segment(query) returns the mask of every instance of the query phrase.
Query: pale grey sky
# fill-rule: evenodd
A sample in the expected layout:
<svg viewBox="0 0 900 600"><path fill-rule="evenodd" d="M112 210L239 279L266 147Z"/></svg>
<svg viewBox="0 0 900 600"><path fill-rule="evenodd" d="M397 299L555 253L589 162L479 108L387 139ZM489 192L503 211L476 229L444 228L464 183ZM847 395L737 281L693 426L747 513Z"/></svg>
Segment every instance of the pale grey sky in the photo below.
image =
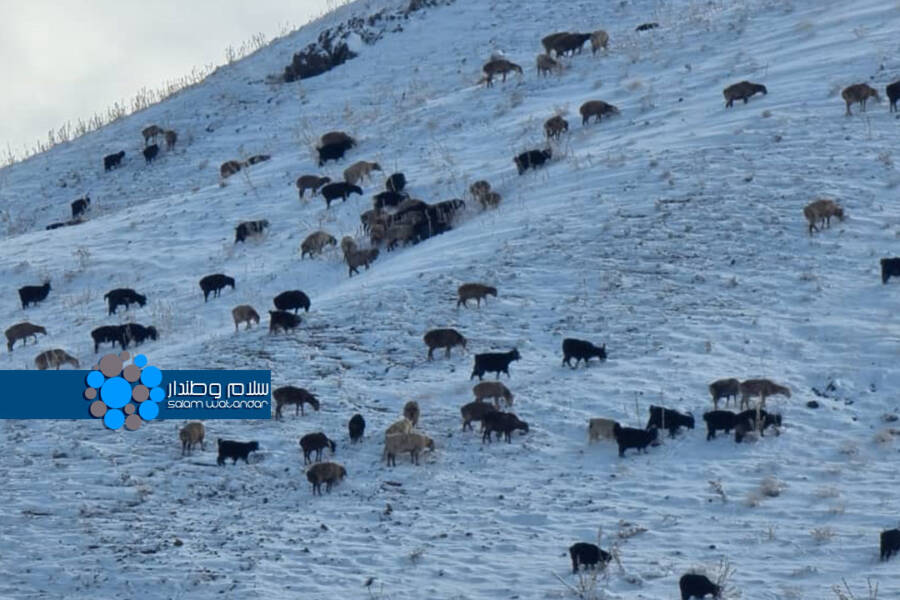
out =
<svg viewBox="0 0 900 600"><path fill-rule="evenodd" d="M50 129L56 130L67 121L85 120L119 101L129 101L141 87L154 88L191 72L194 67L225 62L225 48L230 45L236 48L260 31L269 39L280 33L284 25L300 26L335 4L334 0L0 0L0 138L0 153L10 147L20 156L24 146L32 147L37 139L45 140Z"/></svg>

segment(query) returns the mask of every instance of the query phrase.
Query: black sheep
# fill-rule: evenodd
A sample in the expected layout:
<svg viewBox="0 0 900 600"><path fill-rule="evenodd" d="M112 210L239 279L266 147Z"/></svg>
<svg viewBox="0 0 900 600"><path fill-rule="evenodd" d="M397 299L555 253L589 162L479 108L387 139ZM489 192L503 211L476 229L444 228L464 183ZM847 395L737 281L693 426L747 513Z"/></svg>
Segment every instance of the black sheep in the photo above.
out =
<svg viewBox="0 0 900 600"><path fill-rule="evenodd" d="M98 353L100 343L110 342L115 346L117 342L123 350L127 348L128 341L124 327L125 326L114 325L110 326L102 326L92 330L91 335L94 341L95 353Z"/></svg>
<svg viewBox="0 0 900 600"><path fill-rule="evenodd" d="M573 357L577 359L574 368L577 368L579 360L583 360L587 366L589 358L596 357L601 361L605 361L607 357L605 349L605 345L598 347L587 341L571 338L567 338L563 340L562 349L564 354L563 363L571 367L570 359Z"/></svg>
<svg viewBox="0 0 900 600"><path fill-rule="evenodd" d="M900 81L896 81L886 86L886 94L889 100L890 104L889 108L889 112L895 112L897 109L897 102L900 97Z"/></svg>
<svg viewBox="0 0 900 600"><path fill-rule="evenodd" d="M679 581L679 587L681 594L682 600L688 600L695 597L701 599L711 594L715 598L720 598L721 587L713 583L705 575L693 574L689 573L682 576Z"/></svg>
<svg viewBox="0 0 900 600"><path fill-rule="evenodd" d="M40 286L22 286L18 291L23 310L30 304L36 304L46 299L51 289L50 282L48 281Z"/></svg>
<svg viewBox="0 0 900 600"><path fill-rule="evenodd" d="M266 161L270 160L271 156L269 155L252 155L247 160L247 165L254 165Z"/></svg>
<svg viewBox="0 0 900 600"><path fill-rule="evenodd" d="M568 33L555 40L552 47L555 52L559 55L581 53L584 43L591 38L591 33Z"/></svg>
<svg viewBox="0 0 900 600"><path fill-rule="evenodd" d="M636 27L635 31L645 31L657 28L659 27L659 24L655 22L651 22L649 23L645 23L640 25Z"/></svg>
<svg viewBox="0 0 900 600"><path fill-rule="evenodd" d="M390 175L387 179L385 185L386 190L393 192L402 192L406 185L406 180L405 175L401 172Z"/></svg>
<svg viewBox="0 0 900 600"><path fill-rule="evenodd" d="M69 224L66 222L56 222L49 225L44 229L49 230L51 230L62 227L66 226Z"/></svg>
<svg viewBox="0 0 900 600"><path fill-rule="evenodd" d="M108 314L111 315L115 313L119 305L125 305L127 311L131 303L137 304L141 307L144 307L146 303L146 296L139 294L134 290L129 288L118 288L111 291L104 295L104 299L108 300Z"/></svg>
<svg viewBox="0 0 900 600"><path fill-rule="evenodd" d="M673 410L667 408L651 405L649 408L650 416L646 428L647 429L654 427L661 429L666 429L670 432L670 437L674 437L676 432L682 427L693 429L695 422L694 417L690 414L685 415Z"/></svg>
<svg viewBox="0 0 900 600"><path fill-rule="evenodd" d="M381 210L387 207L395 207L405 200L410 199L407 194L397 191L385 191L377 194L373 197L373 205L376 210Z"/></svg>
<svg viewBox="0 0 900 600"><path fill-rule="evenodd" d="M357 413L353 415L348 423L349 436L353 444L362 439L365 430L366 424L365 420L362 415Z"/></svg>
<svg viewBox="0 0 900 600"><path fill-rule="evenodd" d="M326 208L330 208L330 203L340 197L345 202L351 193L355 193L359 195L363 195L363 190L358 186L350 184L346 182L336 182L327 184L321 188L321 192L326 202Z"/></svg>
<svg viewBox="0 0 900 600"><path fill-rule="evenodd" d="M218 438L218 451L217 464L221 466L225 464L225 459L231 458L234 465L240 457L249 465L248 457L250 452L258 451L259 445L257 441L245 442L226 440Z"/></svg>
<svg viewBox="0 0 900 600"><path fill-rule="evenodd" d="M330 448L332 454L336 452L336 444L331 440L322 432L318 432L305 435L300 439L299 443L303 451L304 457L304 464L308 464L312 461L310 457L314 450L316 453L316 461L321 461L322 452L326 447Z"/></svg>
<svg viewBox="0 0 900 600"><path fill-rule="evenodd" d="M104 157L104 168L106 172L112 169L120 166L122 158L124 157L125 153L124 151L117 152L119 153L110 154Z"/></svg>
<svg viewBox="0 0 900 600"><path fill-rule="evenodd" d="M339 160L343 158L346 151L350 149L354 144L349 140L345 140L341 142L330 144L317 148L318 154L319 155L318 166L321 167L329 160Z"/></svg>
<svg viewBox="0 0 900 600"><path fill-rule="evenodd" d="M658 438L658 429L654 427L647 430L625 427L621 427L617 422L612 429L619 448L619 456L624 457L626 449L633 448L646 452L646 448Z"/></svg>
<svg viewBox="0 0 900 600"><path fill-rule="evenodd" d="M125 337L129 343L134 342L135 345L142 344L146 339L151 339L155 341L158 339L158 334L156 328L152 326L146 327L136 323L130 323L120 326L123 328Z"/></svg>
<svg viewBox="0 0 900 600"><path fill-rule="evenodd" d="M221 274L213 274L204 277L200 280L199 284L204 294L204 301L206 302L210 293L213 293L214 297L218 297L222 289L229 285L233 289L235 289L235 280L231 277Z"/></svg>
<svg viewBox="0 0 900 600"><path fill-rule="evenodd" d="M301 318L293 313L281 310L269 311L270 319L269 333L272 334L276 332L280 329L286 333L295 328L302 322Z"/></svg>
<svg viewBox="0 0 900 600"><path fill-rule="evenodd" d="M516 430L521 430L525 433L528 433L529 429L527 422L522 421L513 413L494 411L483 414L482 421L483 430L482 441L491 442L491 433L496 432L502 434L508 443L511 443L511 433Z"/></svg>
<svg viewBox="0 0 900 600"><path fill-rule="evenodd" d="M475 355L473 370L470 379L476 376L481 380L486 372L496 372L498 380L501 372L506 373L509 378L510 376L508 369L511 362L520 359L520 355L517 349L513 349L512 351L504 353L484 353Z"/></svg>
<svg viewBox="0 0 900 600"><path fill-rule="evenodd" d="M896 277L900 277L900 258L882 258L880 262L881 266L881 272L883 284L886 284L891 276Z"/></svg>
<svg viewBox="0 0 900 600"><path fill-rule="evenodd" d="M253 221L241 222L236 228L235 239L235 243L244 242L249 237L262 234L269 225L268 220L263 219Z"/></svg>
<svg viewBox="0 0 900 600"><path fill-rule="evenodd" d="M301 307L308 313L310 306L310 299L305 293L299 290L289 290L281 293L273 299L274 304L277 309L286 311L293 310L295 315Z"/></svg>
<svg viewBox="0 0 900 600"><path fill-rule="evenodd" d="M708 441L714 438L717 430L722 430L727 434L735 427L737 415L731 411L723 410L715 410L704 413L703 418L707 425L708 432L707 437Z"/></svg>
<svg viewBox="0 0 900 600"><path fill-rule="evenodd" d="M740 443L748 432L758 430L761 436L764 435L764 430L771 426L776 428L776 436L778 433L777 428L781 426L782 422L782 415L775 413L769 414L763 409L759 409L759 416L762 422L761 426L756 420L757 416L757 409L749 409L737 414L735 418L735 442Z"/></svg>
<svg viewBox="0 0 900 600"><path fill-rule="evenodd" d="M900 529L883 530L880 535L880 560L885 561L889 559L891 555L900 552Z"/></svg>
<svg viewBox="0 0 900 600"><path fill-rule="evenodd" d="M522 175L527 169L541 166L546 162L552 158L552 149L548 148L544 150L531 150L520 154L513 159L517 167L519 175Z"/></svg>
<svg viewBox="0 0 900 600"><path fill-rule="evenodd" d="M584 566L590 568L596 568L599 562L604 566L612 559L611 555L594 544L582 542L578 542L569 547L569 552L572 563L573 573L577 573L579 566Z"/></svg>
<svg viewBox="0 0 900 600"><path fill-rule="evenodd" d="M143 149L143 155L147 164L149 164L158 156L159 152L159 146L155 143Z"/></svg>
<svg viewBox="0 0 900 600"><path fill-rule="evenodd" d="M90 199L87 195L85 197L77 199L71 203L72 218L76 219L83 215L87 210L90 205Z"/></svg>

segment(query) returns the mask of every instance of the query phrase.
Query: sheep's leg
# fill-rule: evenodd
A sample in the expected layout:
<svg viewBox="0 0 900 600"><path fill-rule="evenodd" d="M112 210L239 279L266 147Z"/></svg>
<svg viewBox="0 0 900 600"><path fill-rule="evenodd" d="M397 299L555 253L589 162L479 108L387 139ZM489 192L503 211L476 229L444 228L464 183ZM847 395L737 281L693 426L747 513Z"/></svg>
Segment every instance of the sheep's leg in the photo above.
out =
<svg viewBox="0 0 900 600"><path fill-rule="evenodd" d="M451 355L451 346L447 346L446 349L446 358L448 358L449 359Z"/></svg>

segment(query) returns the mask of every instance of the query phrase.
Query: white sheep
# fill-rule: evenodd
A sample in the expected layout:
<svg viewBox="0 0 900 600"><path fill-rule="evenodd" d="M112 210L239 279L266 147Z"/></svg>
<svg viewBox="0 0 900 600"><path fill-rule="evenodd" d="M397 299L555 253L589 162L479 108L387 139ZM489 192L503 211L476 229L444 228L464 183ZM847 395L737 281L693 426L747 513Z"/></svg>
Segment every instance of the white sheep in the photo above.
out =
<svg viewBox="0 0 900 600"><path fill-rule="evenodd" d="M396 455L405 452L409 452L411 457L411 462L418 465L418 458L421 451L425 449L434 450L434 441L426 435L415 433L408 433L404 434L395 434L386 436L383 458L387 460L388 466L396 466Z"/></svg>
<svg viewBox="0 0 900 600"><path fill-rule="evenodd" d="M411 432L413 428L412 422L408 419L404 417L389 426L385 433L385 437L397 434L407 434Z"/></svg>

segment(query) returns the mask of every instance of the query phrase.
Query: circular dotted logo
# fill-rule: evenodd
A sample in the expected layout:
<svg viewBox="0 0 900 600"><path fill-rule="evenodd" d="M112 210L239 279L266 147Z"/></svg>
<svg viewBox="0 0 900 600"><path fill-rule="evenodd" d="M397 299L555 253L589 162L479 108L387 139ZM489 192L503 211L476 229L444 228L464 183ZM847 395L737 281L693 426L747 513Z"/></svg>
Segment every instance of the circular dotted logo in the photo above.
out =
<svg viewBox="0 0 900 600"><path fill-rule="evenodd" d="M162 374L159 368L148 365L146 355L137 354L130 365L124 365L130 358L130 352L105 355L87 376L84 397L91 402L89 410L93 417L103 419L105 426L116 431L123 426L130 431L137 430L143 422L152 420L158 416L159 412L158 402L165 398L165 391L159 386L162 381Z"/></svg>

